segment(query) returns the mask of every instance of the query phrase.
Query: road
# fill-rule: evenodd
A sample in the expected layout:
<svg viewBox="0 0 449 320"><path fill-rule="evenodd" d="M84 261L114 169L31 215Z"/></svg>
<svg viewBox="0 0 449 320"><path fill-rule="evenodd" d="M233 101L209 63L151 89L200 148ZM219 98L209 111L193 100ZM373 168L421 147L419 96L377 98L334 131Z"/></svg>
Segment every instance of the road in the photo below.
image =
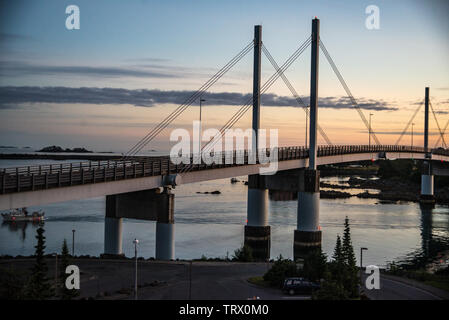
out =
<svg viewBox="0 0 449 320"><path fill-rule="evenodd" d="M449 293L439 289L426 285L414 280L382 274L380 276L380 289L378 290L373 289L369 290L365 289L365 292L368 297L373 300L445 300L449 299Z"/></svg>
<svg viewBox="0 0 449 320"><path fill-rule="evenodd" d="M246 279L256 276L262 276L268 269L270 265L266 263L210 262L202 261L193 262L190 277L190 263L186 261L178 261L166 262L138 260L138 298L150 300L192 299L199 300L244 300L257 297L263 300L286 300L295 299L299 300L310 299L305 296L289 296L283 293L278 289L260 287L249 283ZM135 264L134 260L80 259L74 259L71 263L77 265L80 269L80 294L80 298L109 299L133 299L134 273ZM368 297L374 300L432 300L449 299L448 293L410 280L388 276L381 274L380 290L365 290ZM0 260L0 266L14 269L18 272L27 273L34 263L33 259ZM55 264L53 259L47 259L49 277L53 280L55 276Z"/></svg>

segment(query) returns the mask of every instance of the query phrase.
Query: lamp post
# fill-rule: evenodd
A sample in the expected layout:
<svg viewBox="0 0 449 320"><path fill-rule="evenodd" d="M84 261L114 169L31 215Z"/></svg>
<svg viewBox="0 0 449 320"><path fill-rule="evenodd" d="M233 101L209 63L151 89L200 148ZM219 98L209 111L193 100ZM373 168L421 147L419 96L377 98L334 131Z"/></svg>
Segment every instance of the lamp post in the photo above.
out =
<svg viewBox="0 0 449 320"><path fill-rule="evenodd" d="M139 240L138 239L134 239L133 241L135 248L135 300L137 300L137 245L139 242Z"/></svg>
<svg viewBox="0 0 449 320"><path fill-rule="evenodd" d="M72 257L74 257L74 253L75 241L75 229L72 229Z"/></svg>
<svg viewBox="0 0 449 320"><path fill-rule="evenodd" d="M371 141L371 130L372 132L371 125L371 118L373 114L371 112L369 115L369 149L370 151Z"/></svg>
<svg viewBox="0 0 449 320"><path fill-rule="evenodd" d="M361 289L363 285L362 277L363 271L363 250L368 250L368 248L362 247L360 249L360 284L361 288L360 286Z"/></svg>
<svg viewBox="0 0 449 320"><path fill-rule="evenodd" d="M192 260L190 260L189 276L189 300L191 300L191 295L192 289L191 291L192 285Z"/></svg>
<svg viewBox="0 0 449 320"><path fill-rule="evenodd" d="M58 292L58 253L56 253L54 254L55 258L55 276L54 283L56 295Z"/></svg>
<svg viewBox="0 0 449 320"><path fill-rule="evenodd" d="M308 141L307 143L308 135L308 119L309 113L306 112L306 116L305 123L306 123L305 130L305 146L307 149ZM307 108L306 110L308 110Z"/></svg>
<svg viewBox="0 0 449 320"><path fill-rule="evenodd" d="M412 126L411 129L411 147L413 151L413 139L414 129L413 131L415 123L412 123L411 126Z"/></svg>
<svg viewBox="0 0 449 320"><path fill-rule="evenodd" d="M199 137L200 143L199 141L200 147L200 151L201 153L202 141L202 102L204 102L207 100L200 98L200 105L199 103L200 107L200 113L199 117L200 125L200 132Z"/></svg>

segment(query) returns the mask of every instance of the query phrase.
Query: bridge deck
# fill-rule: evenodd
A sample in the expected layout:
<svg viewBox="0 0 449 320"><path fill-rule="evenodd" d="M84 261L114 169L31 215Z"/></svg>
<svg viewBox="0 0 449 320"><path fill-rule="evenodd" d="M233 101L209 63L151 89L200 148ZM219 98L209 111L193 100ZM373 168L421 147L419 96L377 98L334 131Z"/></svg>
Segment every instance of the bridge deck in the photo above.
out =
<svg viewBox="0 0 449 320"><path fill-rule="evenodd" d="M89 184L156 176L160 176L185 172L185 164L176 165L171 162L169 156L161 157L137 157L130 160L118 160L75 162L56 165L45 165L9 168L3 169L0 173L1 183L0 194L35 191L39 190ZM388 145L384 146L373 145L375 146L358 145L354 146L321 146L318 150L318 157L363 153L398 152L425 154L424 148L418 147ZM198 164L192 165L189 171L199 171L250 165L247 151L235 151L231 153L222 153L222 164ZM283 161L308 158L308 149L301 147L283 147L278 149L278 161ZM449 156L449 150L435 149L431 154L436 155ZM225 156L232 157L232 164L225 164ZM264 150L269 154L270 150Z"/></svg>

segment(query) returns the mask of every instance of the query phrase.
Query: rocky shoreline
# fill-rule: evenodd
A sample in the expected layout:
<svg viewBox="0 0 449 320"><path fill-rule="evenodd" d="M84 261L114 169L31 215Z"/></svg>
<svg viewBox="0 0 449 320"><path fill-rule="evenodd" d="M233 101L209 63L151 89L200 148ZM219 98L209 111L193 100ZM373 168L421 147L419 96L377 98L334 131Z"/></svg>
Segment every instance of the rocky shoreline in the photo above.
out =
<svg viewBox="0 0 449 320"><path fill-rule="evenodd" d="M320 198L325 199L344 199L354 197L369 199L377 199L383 202L393 203L399 201L419 202L420 185L409 182L405 182L397 178L383 179L364 179L356 177L350 177L348 181L348 185L341 185L323 182L320 183L320 188L325 188L331 190L320 190ZM297 196L296 192L292 192L276 191L270 190L270 199L276 201L283 201L296 200ZM435 198L437 204L449 204L449 185L448 187L438 188L435 189ZM360 189L361 193L353 194L341 190L347 189ZM378 190L379 192L373 193L366 190L367 189Z"/></svg>

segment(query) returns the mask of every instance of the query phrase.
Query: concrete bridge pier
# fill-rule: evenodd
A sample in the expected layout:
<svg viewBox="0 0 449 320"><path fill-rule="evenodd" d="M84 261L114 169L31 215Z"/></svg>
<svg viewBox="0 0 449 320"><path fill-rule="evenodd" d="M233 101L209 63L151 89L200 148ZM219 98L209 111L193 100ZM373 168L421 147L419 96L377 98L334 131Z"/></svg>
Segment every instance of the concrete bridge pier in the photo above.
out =
<svg viewBox="0 0 449 320"><path fill-rule="evenodd" d="M317 170L306 169L301 172L299 182L300 191L298 193L297 229L294 233L294 259L303 258L312 250L319 249L321 248L322 233L320 229L319 220L319 203L320 199L319 186L319 171Z"/></svg>
<svg viewBox="0 0 449 320"><path fill-rule="evenodd" d="M434 176L432 173L431 163L426 161L423 166L423 171L421 177L421 189L420 202L421 206L429 207L432 208L435 206L434 187Z"/></svg>
<svg viewBox="0 0 449 320"><path fill-rule="evenodd" d="M114 204L114 196L106 196L106 214L105 218L104 239L104 256L122 256L122 218L116 216L116 212Z"/></svg>
<svg viewBox="0 0 449 320"><path fill-rule="evenodd" d="M163 210L158 211L156 226L156 260L175 260L175 244L174 235L175 231L174 216L174 195L171 193L169 188L165 188L163 194L166 199L166 205Z"/></svg>
<svg viewBox="0 0 449 320"><path fill-rule="evenodd" d="M132 192L110 195L106 196L105 238L104 245L105 250L103 256L110 256L123 255L122 250L122 219L125 218L152 221L156 221L156 259L161 260L171 260L175 258L174 251L174 194L170 193L170 188L166 187L164 189L158 188Z"/></svg>
<svg viewBox="0 0 449 320"><path fill-rule="evenodd" d="M256 260L261 261L265 261L270 258L271 230L270 226L268 224L268 216L269 212L268 203L268 190L265 186L264 176L256 175L249 175L248 180L247 221L244 232L244 244L252 249L253 257Z"/></svg>

